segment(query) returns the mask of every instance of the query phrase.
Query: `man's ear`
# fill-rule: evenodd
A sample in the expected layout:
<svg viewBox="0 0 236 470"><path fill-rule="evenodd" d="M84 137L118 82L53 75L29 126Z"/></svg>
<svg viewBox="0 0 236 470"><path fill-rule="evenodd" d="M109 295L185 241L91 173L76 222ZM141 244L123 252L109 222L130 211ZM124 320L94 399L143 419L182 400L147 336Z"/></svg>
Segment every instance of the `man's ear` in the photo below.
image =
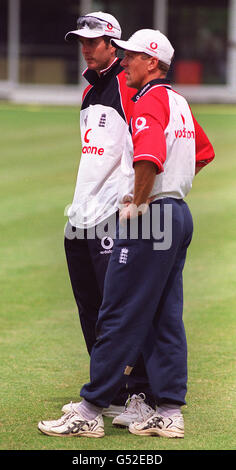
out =
<svg viewBox="0 0 236 470"><path fill-rule="evenodd" d="M117 50L116 47L115 47L111 45L112 50L111 48L112 53L114 53L116 55Z"/></svg>
<svg viewBox="0 0 236 470"><path fill-rule="evenodd" d="M107 46L111 52L112 53L115 55L116 55L117 48L112 45L111 42L107 44L109 45Z"/></svg>
<svg viewBox="0 0 236 470"><path fill-rule="evenodd" d="M151 72L153 72L157 70L158 66L158 59L154 57L150 57L149 59L148 70Z"/></svg>

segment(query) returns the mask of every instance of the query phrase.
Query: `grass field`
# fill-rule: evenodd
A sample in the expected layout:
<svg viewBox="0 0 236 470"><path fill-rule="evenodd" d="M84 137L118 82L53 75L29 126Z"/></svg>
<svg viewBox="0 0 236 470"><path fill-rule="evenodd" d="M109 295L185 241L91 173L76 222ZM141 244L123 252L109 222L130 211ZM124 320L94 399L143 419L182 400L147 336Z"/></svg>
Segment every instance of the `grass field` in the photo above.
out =
<svg viewBox="0 0 236 470"><path fill-rule="evenodd" d="M185 440L137 437L124 430L112 428L111 419L105 419L106 437L99 439L46 437L37 431L38 420L59 418L62 405L71 400L78 401L80 386L89 379L89 361L81 331L67 272L63 243L63 232L66 221L63 210L72 200L80 152L79 129L79 111L75 108L24 106L4 104L0 105L1 180L0 189L1 210L0 279L0 326L1 334L0 353L1 401L0 424L0 449L5 450L85 450L111 449L120 450L235 450L235 349L236 275L236 106L192 106L195 115L210 137L216 152L216 161L199 174L187 199L194 218L195 230L185 269L185 305L184 314L189 350L189 376L187 404L183 411L185 419Z"/></svg>

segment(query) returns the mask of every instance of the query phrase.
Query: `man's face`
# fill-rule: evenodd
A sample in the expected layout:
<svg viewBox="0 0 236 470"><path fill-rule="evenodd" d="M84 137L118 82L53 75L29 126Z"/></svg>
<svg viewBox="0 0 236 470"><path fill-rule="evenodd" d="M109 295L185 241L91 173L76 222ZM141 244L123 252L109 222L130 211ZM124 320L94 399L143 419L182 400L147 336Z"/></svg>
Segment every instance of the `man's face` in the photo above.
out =
<svg viewBox="0 0 236 470"><path fill-rule="evenodd" d="M135 88L139 90L149 81L148 64L149 59L144 58L142 53L133 52L129 51L125 51L125 55L121 63L124 69L125 73L127 86Z"/></svg>
<svg viewBox="0 0 236 470"><path fill-rule="evenodd" d="M82 48L82 53L89 69L97 71L98 73L102 70L107 68L114 60L115 48L110 44L106 44L103 38L99 37L100 38L88 38L80 37L80 41Z"/></svg>

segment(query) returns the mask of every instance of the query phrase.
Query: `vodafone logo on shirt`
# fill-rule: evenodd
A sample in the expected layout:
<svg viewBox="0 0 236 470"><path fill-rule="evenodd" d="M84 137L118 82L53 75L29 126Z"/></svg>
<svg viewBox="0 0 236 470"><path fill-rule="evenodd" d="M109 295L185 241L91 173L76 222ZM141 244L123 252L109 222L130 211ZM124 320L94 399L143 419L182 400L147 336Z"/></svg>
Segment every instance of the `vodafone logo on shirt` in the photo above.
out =
<svg viewBox="0 0 236 470"><path fill-rule="evenodd" d="M187 130L185 126L185 119L183 115L181 113L181 117L183 124L183 129L181 129L175 130L175 137L177 138L181 138L194 139L195 137L195 132L192 130Z"/></svg>
<svg viewBox="0 0 236 470"><path fill-rule="evenodd" d="M150 127L145 124L147 124L146 119L147 118L142 117L138 117L135 122L135 126L136 130L135 135L136 135L140 132L144 130L149 128Z"/></svg>
<svg viewBox="0 0 236 470"><path fill-rule="evenodd" d="M82 148L82 152L83 154L100 155L100 156L103 155L104 151L104 148L102 147L98 148L97 146L85 145ZM92 129L88 129L85 133L84 138L84 142L87 144L89 144L90 140L90 134L92 131Z"/></svg>
<svg viewBox="0 0 236 470"><path fill-rule="evenodd" d="M85 134L84 139L85 142L88 143L89 143L88 135L91 131L93 129L88 129Z"/></svg>

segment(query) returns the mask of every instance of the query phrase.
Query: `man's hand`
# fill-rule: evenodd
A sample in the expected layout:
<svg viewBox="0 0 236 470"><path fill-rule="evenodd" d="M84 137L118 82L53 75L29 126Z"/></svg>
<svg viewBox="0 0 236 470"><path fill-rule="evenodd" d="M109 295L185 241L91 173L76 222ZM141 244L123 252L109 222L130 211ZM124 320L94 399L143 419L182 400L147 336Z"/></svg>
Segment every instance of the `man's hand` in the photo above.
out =
<svg viewBox="0 0 236 470"><path fill-rule="evenodd" d="M133 202L133 198L132 195L128 194L129 195L126 195L123 197L122 204L127 206L128 205Z"/></svg>
<svg viewBox="0 0 236 470"><path fill-rule="evenodd" d="M135 204L131 203L126 203L124 207L122 208L120 212L119 217L121 223L126 221L128 219L133 219L147 212L148 208L148 204L141 204L138 208Z"/></svg>
<svg viewBox="0 0 236 470"><path fill-rule="evenodd" d="M155 180L156 174L156 166L152 162L146 161L141 161L134 164L135 173L134 198L130 195L124 195L123 202L124 206L120 212L120 221L121 223L128 219L132 219L137 217L147 212L149 206L149 202L151 202L149 195L152 189Z"/></svg>

